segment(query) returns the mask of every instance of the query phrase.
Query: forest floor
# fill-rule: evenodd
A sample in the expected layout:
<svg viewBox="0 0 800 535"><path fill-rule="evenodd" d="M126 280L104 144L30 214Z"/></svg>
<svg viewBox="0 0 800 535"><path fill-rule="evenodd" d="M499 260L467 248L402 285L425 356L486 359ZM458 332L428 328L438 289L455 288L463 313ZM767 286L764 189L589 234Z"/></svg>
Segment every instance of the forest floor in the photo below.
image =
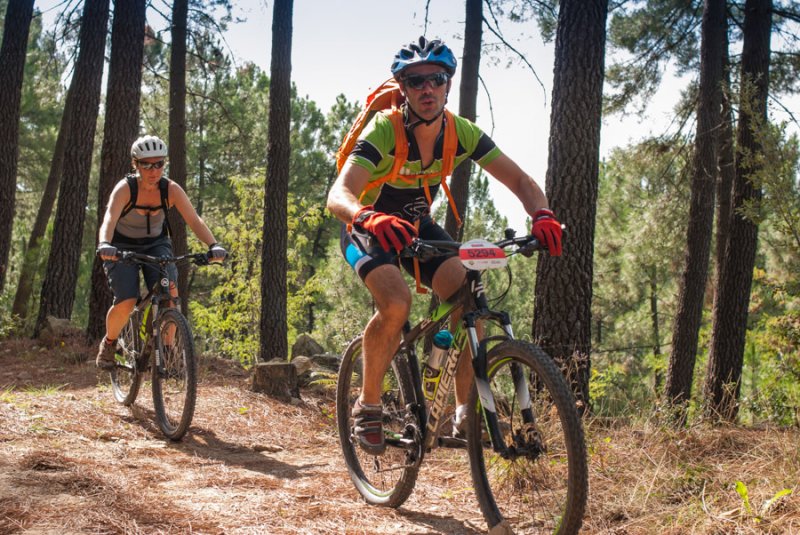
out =
<svg viewBox="0 0 800 535"><path fill-rule="evenodd" d="M332 391L303 389L301 403L285 403L249 390L249 373L229 362L209 357L202 358L197 411L188 435L179 443L163 439L155 423L149 389L145 387L131 409L114 402L107 374L95 371L91 349L72 342L57 348L41 348L33 340L0 341L0 534L126 533L269 534L367 533L470 534L487 531L472 490L465 452L451 450L435 451L424 463L414 492L404 506L396 510L366 506L351 484L337 442ZM722 428L694 427L676 432L645 421L635 424L593 420L586 423L590 461L590 496L583 533L656 534L800 533L800 432L796 429L726 427Z"/></svg>

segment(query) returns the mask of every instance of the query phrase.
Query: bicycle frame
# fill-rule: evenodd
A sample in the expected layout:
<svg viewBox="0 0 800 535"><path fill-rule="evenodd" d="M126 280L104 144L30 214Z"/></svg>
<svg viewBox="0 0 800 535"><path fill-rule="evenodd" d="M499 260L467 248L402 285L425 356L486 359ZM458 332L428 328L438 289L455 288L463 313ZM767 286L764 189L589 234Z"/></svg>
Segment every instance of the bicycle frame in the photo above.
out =
<svg viewBox="0 0 800 535"><path fill-rule="evenodd" d="M181 262L193 259L197 261L202 255L202 253L189 254L176 257L166 257L160 258L129 252L122 252L122 261L130 261L142 264L157 264L159 271L159 280L150 288L145 296L138 299L134 310L139 310L140 303L145 303L141 323L139 327L139 335L142 342L142 351L145 352L146 344L153 342L153 352L155 359L154 364L159 371L163 373L163 363L158 344L154 342L160 338L160 326L157 320L161 304L165 302L170 303L180 311L180 300L171 296L169 286L170 282L166 268L168 264ZM147 322L148 314L152 319L152 332L148 333Z"/></svg>
<svg viewBox="0 0 800 535"><path fill-rule="evenodd" d="M509 450L502 440L493 396L489 384L486 356L488 343L495 340L514 340L510 317L506 312L497 312L489 309L480 272L467 269L466 286L472 299L471 310L463 315L453 334L455 339L442 368L430 408L426 408L418 357L414 346L417 341L439 329L463 303L442 302L432 314L413 328L406 322L400 349L406 354L411 373L416 400L414 407L422 427L424 450L429 450L438 445L447 445L448 440L439 437L439 424L446 405L461 353L468 343L470 348L475 379L483 413L494 451L506 458L510 456ZM527 389L527 380L516 366L512 369L518 401L526 421L532 421L531 402ZM476 326L480 320L488 320L500 325L504 335L479 338Z"/></svg>

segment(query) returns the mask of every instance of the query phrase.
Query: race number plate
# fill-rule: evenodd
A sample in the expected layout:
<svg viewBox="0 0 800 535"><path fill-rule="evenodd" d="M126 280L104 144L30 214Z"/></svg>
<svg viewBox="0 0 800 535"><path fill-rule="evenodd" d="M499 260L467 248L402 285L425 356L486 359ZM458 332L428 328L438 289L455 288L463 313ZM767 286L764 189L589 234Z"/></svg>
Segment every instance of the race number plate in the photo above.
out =
<svg viewBox="0 0 800 535"><path fill-rule="evenodd" d="M459 250L459 256L463 265L469 269L476 270L493 269L502 268L507 265L508 259L505 254L504 250L490 242L480 239L475 239L462 244Z"/></svg>

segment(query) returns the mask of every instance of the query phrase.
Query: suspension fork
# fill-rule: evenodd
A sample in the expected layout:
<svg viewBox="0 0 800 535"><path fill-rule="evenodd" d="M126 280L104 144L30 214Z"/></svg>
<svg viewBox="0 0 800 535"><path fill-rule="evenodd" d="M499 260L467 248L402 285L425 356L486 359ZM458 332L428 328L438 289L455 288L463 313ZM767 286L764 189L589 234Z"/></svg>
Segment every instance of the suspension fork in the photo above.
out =
<svg viewBox="0 0 800 535"><path fill-rule="evenodd" d="M534 418L531 403L530 391L528 387L529 381L525 375L521 366L515 362L511 362L510 369L515 389L515 395L524 423L534 423ZM500 323L508 340L515 340L509 317L507 313L499 313Z"/></svg>
<svg viewBox="0 0 800 535"><path fill-rule="evenodd" d="M485 310L482 312L476 311L466 314L463 319L467 332L467 336L472 355L472 363L475 376L475 382L480 402L482 415L491 439L493 450L504 457L508 457L508 449L502 438L497 415L495 400L489 384L487 364L487 339L479 341L477 333L477 321L480 317L493 316L501 321L505 325L508 320L508 315L504 313L493 313Z"/></svg>
<svg viewBox="0 0 800 535"><path fill-rule="evenodd" d="M159 375L164 376L163 356L160 351L161 341L161 331L159 319L160 303L163 299L169 302L173 299L169 292L169 288L170 282L165 270L161 270L161 275L159 283L161 289L153 298L152 310L153 332L154 365Z"/></svg>
<svg viewBox="0 0 800 535"><path fill-rule="evenodd" d="M479 318L487 317L492 319L500 324L508 340L514 340L510 319L507 313L484 310L467 314L464 319L470 345L472 351L476 385L481 403L482 414L491 438L493 450L506 458L509 454L509 450L502 437L499 425L494 397L489 385L488 372L487 346L490 339L478 340L476 324ZM511 362L510 369L515 389L515 396L521 411L522 418L525 423L533 423L534 419L528 385L528 380L519 364Z"/></svg>

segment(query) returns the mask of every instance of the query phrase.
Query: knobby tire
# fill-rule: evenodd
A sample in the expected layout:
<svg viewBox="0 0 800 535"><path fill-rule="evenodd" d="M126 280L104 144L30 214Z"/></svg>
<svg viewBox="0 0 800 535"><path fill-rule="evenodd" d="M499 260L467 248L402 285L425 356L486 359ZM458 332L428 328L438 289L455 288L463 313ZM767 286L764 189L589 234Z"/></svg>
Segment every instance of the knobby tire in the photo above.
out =
<svg viewBox="0 0 800 535"><path fill-rule="evenodd" d="M362 375L362 341L360 337L352 342L344 353L338 376L336 409L339 438L346 464L351 478L356 488L368 504L389 507L398 507L406 501L415 486L421 457L418 452L412 452L399 446L387 444L386 450L381 456L373 456L363 451L352 436L353 428L352 407L360 392ZM384 379L382 389L382 398L384 409L384 429L400 435L405 433L407 438L415 434L408 432L409 424L418 426L416 419L407 409L415 398L408 364L405 356L399 353L394 358Z"/></svg>
<svg viewBox="0 0 800 535"><path fill-rule="evenodd" d="M505 341L492 348L487 355L488 374L498 416L500 432L507 446L513 446L515 453L504 459L493 450L484 423L477 390L474 385L469 399L468 429L468 450L473 482L482 512L492 533L542 533L573 534L579 531L586 504L588 489L587 460L582 426L571 391L554 361L539 347L522 341ZM513 383L512 364L526 376L532 410L525 413L534 415L533 422L524 422Z"/></svg>
<svg viewBox="0 0 800 535"><path fill-rule="evenodd" d="M186 318L175 308L166 308L159 315L159 335L155 342L161 354L161 366L157 366L154 358L152 365L152 380L153 402L159 427L166 437L175 441L180 440L186 433L191 423L195 408L197 389L197 364L191 332Z"/></svg>
<svg viewBox="0 0 800 535"><path fill-rule="evenodd" d="M137 397L143 377L143 368L146 364L143 354L144 348L139 333L141 317L141 313L137 311L130 315L118 338L118 349L115 357L116 363L114 368L110 371L113 392L115 399L120 403L126 406L132 405Z"/></svg>

